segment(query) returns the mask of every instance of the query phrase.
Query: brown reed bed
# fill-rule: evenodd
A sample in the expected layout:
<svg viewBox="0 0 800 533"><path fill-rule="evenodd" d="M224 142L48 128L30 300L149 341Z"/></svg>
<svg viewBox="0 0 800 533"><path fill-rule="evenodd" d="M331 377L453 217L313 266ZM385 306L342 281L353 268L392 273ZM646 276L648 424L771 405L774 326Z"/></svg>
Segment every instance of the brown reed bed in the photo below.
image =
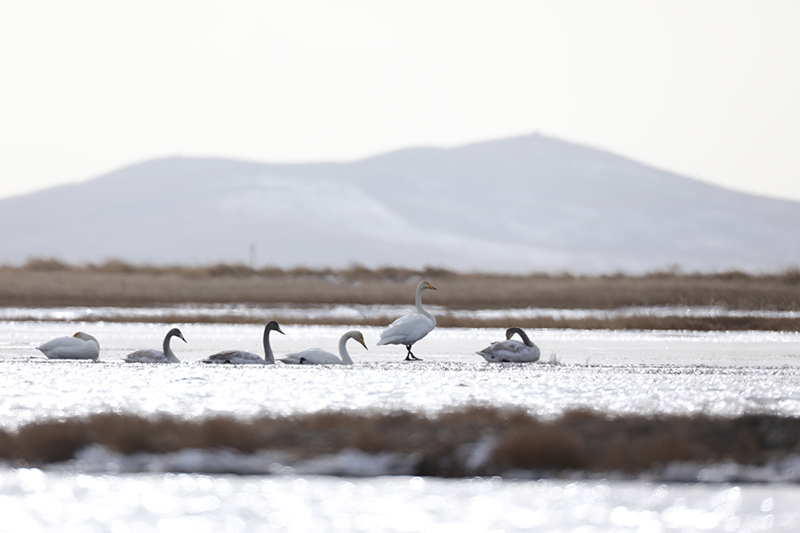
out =
<svg viewBox="0 0 800 533"><path fill-rule="evenodd" d="M356 266L347 269L271 268L255 269L242 265L216 265L200 267L133 265L119 261L77 266L50 259L35 259L20 267L0 266L0 306L44 307L61 306L98 306L139 307L193 303L204 304L242 303L267 306L272 305L364 304L413 305L413 287L419 279L429 279L439 290L425 293L425 303L452 309L493 309L534 307L564 309L614 309L631 306L719 306L730 309L751 310L800 310L800 269L761 275L738 272L704 273L656 272L643 275L576 276L568 274L507 275L486 273L460 273L438 268L416 270L397 268L368 269ZM750 329L799 331L800 325L797 320L738 317L692 318L671 317L660 319L652 317L558 320L541 317L517 325L530 328L693 329L703 330ZM441 316L440 326L508 326L481 320ZM231 315L214 320L238 322L248 320ZM366 318L358 324L371 325ZM337 321L325 319L324 323L332 324Z"/></svg>
<svg viewBox="0 0 800 533"><path fill-rule="evenodd" d="M225 416L189 421L173 416L146 418L129 414L107 413L27 424L15 432L0 431L0 458L16 465L39 465L71 459L79 449L95 443L124 454L143 452L162 454L187 449L230 449L245 453L276 450L298 458L310 458L354 448L369 453L391 452L415 457L417 475L452 477L479 475L499 475L519 468L549 475L578 471L589 473L617 472L626 476L658 471L675 462L701 464L728 462L759 466L800 453L800 418L758 414L728 418L701 416L609 416L591 411L573 411L553 421L544 421L516 408L469 407L432 416L403 412L376 413L362 412L328 412L280 417L260 417L248 421ZM488 439L495 445L484 463L468 465L465 450Z"/></svg>

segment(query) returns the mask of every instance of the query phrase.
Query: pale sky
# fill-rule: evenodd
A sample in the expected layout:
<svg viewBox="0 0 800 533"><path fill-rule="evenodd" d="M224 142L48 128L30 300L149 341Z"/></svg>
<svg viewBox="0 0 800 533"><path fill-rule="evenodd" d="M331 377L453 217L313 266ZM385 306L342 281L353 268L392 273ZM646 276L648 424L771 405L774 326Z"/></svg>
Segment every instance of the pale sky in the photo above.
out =
<svg viewBox="0 0 800 533"><path fill-rule="evenodd" d="M86 180L131 163L169 155L234 157L266 162L347 161L399 148L428 145L445 147L536 132L601 148L670 171L746 192L800 200L800 1L671 1L374 1L170 1L0 0L0 197L13 196L59 184Z"/></svg>

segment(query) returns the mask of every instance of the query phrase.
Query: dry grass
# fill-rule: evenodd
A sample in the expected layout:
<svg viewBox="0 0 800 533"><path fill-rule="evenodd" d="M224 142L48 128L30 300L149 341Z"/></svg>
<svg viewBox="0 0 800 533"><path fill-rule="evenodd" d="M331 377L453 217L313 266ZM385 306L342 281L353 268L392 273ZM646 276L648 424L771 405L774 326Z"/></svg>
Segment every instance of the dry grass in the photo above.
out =
<svg viewBox="0 0 800 533"><path fill-rule="evenodd" d="M243 265L219 265L200 267L130 265L119 260L97 265L73 266L54 260L36 259L21 267L0 266L0 306L151 306L190 303L245 303L259 305L291 304L298 305L329 304L413 304L413 287L419 279L429 279L439 290L425 293L425 302L453 309L524 308L528 307L612 309L630 306L693 306L716 305L732 309L763 310L800 310L800 270L758 276L740 272L708 274L684 274L673 272L659 272L638 276L615 275L609 276L461 274L434 267L418 271L398 268L367 269L358 266L343 270L298 268L285 270L276 268L253 269ZM784 319L728 318L633 317L629 318L562 320L534 318L517 325L532 328L696 329L700 330L757 329L799 331L800 321ZM444 316L438 321L441 326L508 326L504 323ZM240 322L241 317L231 316L214 320Z"/></svg>
<svg viewBox="0 0 800 533"><path fill-rule="evenodd" d="M708 464L728 461L759 466L800 452L800 419L770 415L748 415L730 419L695 415L652 418L633 416L612 418L590 411L571 412L552 422L544 422L516 409L470 407L429 417L406 412L381 413L333 412L242 420L221 416L195 422L167 416L151 419L130 415L108 413L64 420L33 423L20 428L16 433L0 432L0 457L15 464L36 465L69 459L81 448L95 442L125 454L140 452L167 453L187 448L227 448L249 453L259 450L275 450L306 458L356 448L370 453L391 452L418 454L418 474L433 476L498 475L513 469L527 469L545 473L571 471L639 473L657 470L675 461ZM495 439L496 445L487 462L475 470L465 464L464 448L488 438Z"/></svg>

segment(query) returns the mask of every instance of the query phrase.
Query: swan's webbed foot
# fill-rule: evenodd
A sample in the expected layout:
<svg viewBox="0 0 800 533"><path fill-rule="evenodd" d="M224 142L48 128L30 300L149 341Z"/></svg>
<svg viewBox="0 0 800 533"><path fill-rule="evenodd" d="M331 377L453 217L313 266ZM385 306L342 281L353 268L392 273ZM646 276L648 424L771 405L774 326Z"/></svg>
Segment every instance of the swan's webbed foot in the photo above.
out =
<svg viewBox="0 0 800 533"><path fill-rule="evenodd" d="M299 362L299 364L304 364L306 360L306 358L302 357L300 357Z"/></svg>
<svg viewBox="0 0 800 533"><path fill-rule="evenodd" d="M408 353L406 359L405 357L404 361L421 361L423 360L419 358L414 355L411 351L411 347L407 346Z"/></svg>

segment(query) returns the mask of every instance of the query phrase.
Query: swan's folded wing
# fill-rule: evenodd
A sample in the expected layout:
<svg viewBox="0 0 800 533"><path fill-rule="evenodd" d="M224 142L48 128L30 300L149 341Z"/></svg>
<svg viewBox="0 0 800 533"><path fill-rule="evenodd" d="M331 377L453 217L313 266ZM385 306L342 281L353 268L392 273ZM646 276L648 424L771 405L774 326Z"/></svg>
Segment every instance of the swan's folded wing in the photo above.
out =
<svg viewBox="0 0 800 533"><path fill-rule="evenodd" d="M216 353L201 361L204 363L213 364L265 364L265 359L255 353L238 350L230 350Z"/></svg>
<svg viewBox="0 0 800 533"><path fill-rule="evenodd" d="M538 347L530 347L521 342L514 340L508 340L500 342L495 342L486 348L477 353L490 362L532 362L538 360L540 355Z"/></svg>
<svg viewBox="0 0 800 533"><path fill-rule="evenodd" d="M381 334L377 345L414 343L426 335L435 328L435 321L422 314L410 314L400 317L392 323Z"/></svg>
<svg viewBox="0 0 800 533"><path fill-rule="evenodd" d="M153 349L146 349L140 350L131 353L126 356L125 361L131 363L165 363L170 362L163 352Z"/></svg>
<svg viewBox="0 0 800 533"><path fill-rule="evenodd" d="M60 337L47 342L36 348L49 358L54 359L96 359L99 355L99 349L95 343L74 337Z"/></svg>
<svg viewBox="0 0 800 533"><path fill-rule="evenodd" d="M280 359L283 362L287 364L340 364L343 362L340 358L333 354L317 348L314 348L291 354L288 354Z"/></svg>

